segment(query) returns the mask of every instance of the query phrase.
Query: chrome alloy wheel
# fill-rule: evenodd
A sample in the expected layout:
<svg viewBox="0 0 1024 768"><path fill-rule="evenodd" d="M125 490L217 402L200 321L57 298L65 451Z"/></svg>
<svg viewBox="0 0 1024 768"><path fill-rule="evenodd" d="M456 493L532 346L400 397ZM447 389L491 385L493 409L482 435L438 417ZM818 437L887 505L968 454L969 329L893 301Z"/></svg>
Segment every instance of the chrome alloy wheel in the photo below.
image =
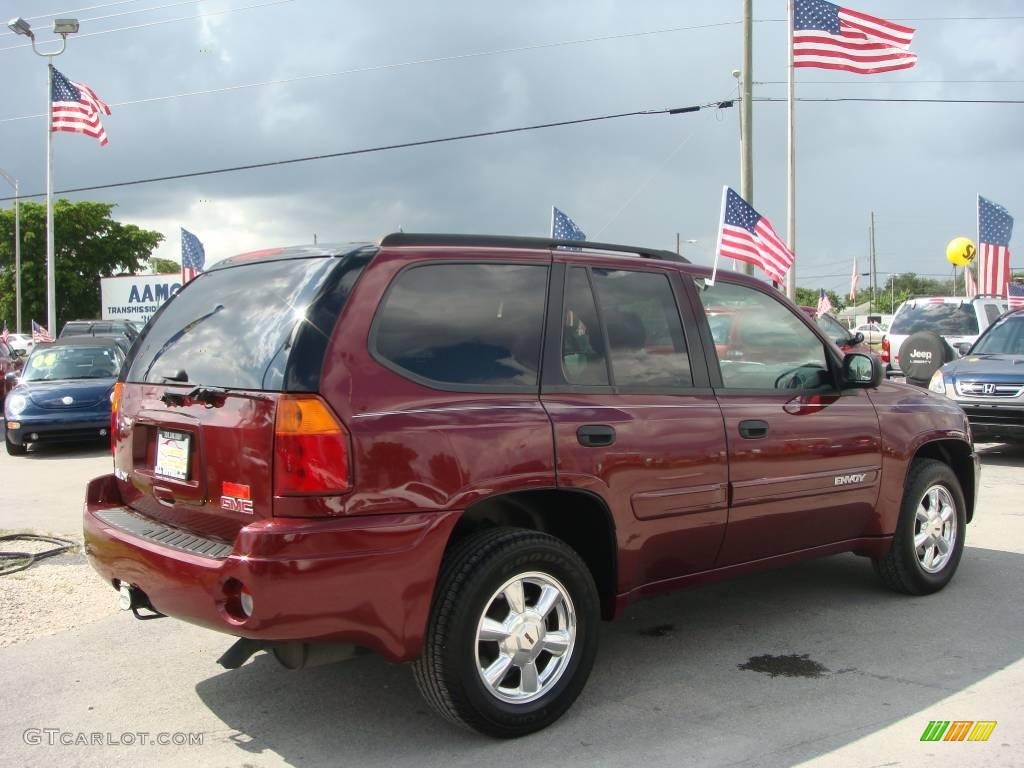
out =
<svg viewBox="0 0 1024 768"><path fill-rule="evenodd" d="M537 572L527 572L511 578L496 591L487 602L476 631L475 652L478 671L486 689L496 698L506 703L523 704L539 699L554 686L568 667L576 643L576 615L569 593L562 584L549 575Z"/></svg>
<svg viewBox="0 0 1024 768"><path fill-rule="evenodd" d="M934 574L940 571L948 562L954 550L958 534L957 525L957 513L954 500L948 489L943 485L937 484L928 488L921 500L915 513L914 546L919 563L925 572Z"/></svg>

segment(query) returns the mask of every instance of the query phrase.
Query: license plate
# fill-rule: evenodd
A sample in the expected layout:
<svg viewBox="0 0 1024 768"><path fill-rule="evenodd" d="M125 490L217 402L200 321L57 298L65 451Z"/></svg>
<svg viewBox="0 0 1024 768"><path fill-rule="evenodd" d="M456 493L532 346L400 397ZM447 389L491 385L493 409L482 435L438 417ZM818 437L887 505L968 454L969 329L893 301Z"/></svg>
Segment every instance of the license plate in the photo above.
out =
<svg viewBox="0 0 1024 768"><path fill-rule="evenodd" d="M176 479L187 480L189 472L189 459L190 435L186 433L163 430L159 430L158 435L156 462L154 469L155 474Z"/></svg>

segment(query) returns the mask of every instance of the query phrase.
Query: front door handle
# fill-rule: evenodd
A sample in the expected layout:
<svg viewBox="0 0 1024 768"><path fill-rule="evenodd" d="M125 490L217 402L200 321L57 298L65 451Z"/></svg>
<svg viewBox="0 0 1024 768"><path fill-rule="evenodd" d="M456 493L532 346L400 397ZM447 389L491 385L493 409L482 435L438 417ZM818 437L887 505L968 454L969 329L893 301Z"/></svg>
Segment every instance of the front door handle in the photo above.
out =
<svg viewBox="0 0 1024 768"><path fill-rule="evenodd" d="M587 425L577 428L577 434L578 441L582 446L593 447L600 447L609 446L613 444L615 440L615 430L611 426L605 425Z"/></svg>
<svg viewBox="0 0 1024 768"><path fill-rule="evenodd" d="M758 439L766 437L768 433L769 427L768 423L762 420L746 420L739 422L738 431L742 437L750 439Z"/></svg>

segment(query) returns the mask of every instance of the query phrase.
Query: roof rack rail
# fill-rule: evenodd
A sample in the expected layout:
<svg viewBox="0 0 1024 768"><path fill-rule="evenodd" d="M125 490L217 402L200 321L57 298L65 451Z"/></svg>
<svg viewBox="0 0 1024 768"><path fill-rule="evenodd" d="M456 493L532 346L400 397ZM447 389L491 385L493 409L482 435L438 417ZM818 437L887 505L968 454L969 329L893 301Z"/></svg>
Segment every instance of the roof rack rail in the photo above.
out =
<svg viewBox="0 0 1024 768"><path fill-rule="evenodd" d="M644 258L690 264L689 260L671 251L588 241L566 240L537 237L457 234L411 233L398 232L389 234L381 239L380 246L466 246L520 248L547 248L562 247L605 251L631 254Z"/></svg>

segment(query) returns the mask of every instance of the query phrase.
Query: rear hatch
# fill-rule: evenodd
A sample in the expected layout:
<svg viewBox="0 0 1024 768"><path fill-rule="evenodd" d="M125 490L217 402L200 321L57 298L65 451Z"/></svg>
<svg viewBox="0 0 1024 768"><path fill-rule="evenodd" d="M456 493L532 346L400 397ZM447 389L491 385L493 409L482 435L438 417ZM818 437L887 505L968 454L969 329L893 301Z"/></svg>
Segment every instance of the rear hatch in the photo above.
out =
<svg viewBox="0 0 1024 768"><path fill-rule="evenodd" d="M909 300L900 307L891 324L887 337L889 343L893 369L900 370L899 359L900 348L909 336L920 331L931 331L941 336L956 349L955 345L962 342L974 343L980 333L979 322L975 308L969 300L944 298Z"/></svg>
<svg viewBox="0 0 1024 768"><path fill-rule="evenodd" d="M115 396L112 431L115 472L125 503L145 516L204 535L231 541L240 527L274 514L275 421L279 402L318 390L323 354L352 285L376 248L351 246L337 250L313 249L261 253L258 258L235 257L198 276L162 307L146 327L125 368Z"/></svg>

